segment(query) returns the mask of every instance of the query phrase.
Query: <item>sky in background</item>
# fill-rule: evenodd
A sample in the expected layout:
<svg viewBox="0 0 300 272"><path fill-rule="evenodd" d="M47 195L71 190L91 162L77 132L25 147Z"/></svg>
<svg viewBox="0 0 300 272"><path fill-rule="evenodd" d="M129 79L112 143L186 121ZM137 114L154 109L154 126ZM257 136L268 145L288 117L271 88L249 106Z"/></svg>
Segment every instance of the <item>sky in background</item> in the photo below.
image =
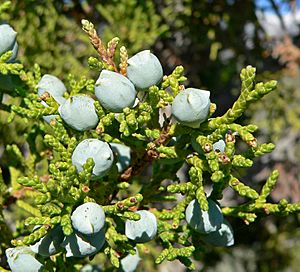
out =
<svg viewBox="0 0 300 272"><path fill-rule="evenodd" d="M265 12L270 13L274 13L274 11L271 4L269 0L256 0L255 2L257 7L260 9L263 9ZM274 1L278 7L281 14L285 14L291 12L290 5L289 5L287 0L274 0ZM297 2L297 6L299 6L299 3L300 1L295 1Z"/></svg>
<svg viewBox="0 0 300 272"><path fill-rule="evenodd" d="M256 3L257 11L256 13L259 20L264 29L269 36L275 38L280 38L287 34L294 36L298 35L300 31L299 27L300 21L300 0L296 1L297 5L296 9L292 11L290 6L287 0L274 0L274 1L278 8L279 12L282 16L283 25L272 6L269 0L256 0L255 3Z"/></svg>

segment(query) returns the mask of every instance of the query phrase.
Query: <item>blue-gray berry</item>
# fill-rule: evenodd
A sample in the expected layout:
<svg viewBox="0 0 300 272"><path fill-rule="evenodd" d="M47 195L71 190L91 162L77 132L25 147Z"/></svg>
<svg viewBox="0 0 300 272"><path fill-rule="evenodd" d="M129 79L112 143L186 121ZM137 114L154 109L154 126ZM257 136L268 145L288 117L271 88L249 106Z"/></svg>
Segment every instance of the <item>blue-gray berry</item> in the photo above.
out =
<svg viewBox="0 0 300 272"><path fill-rule="evenodd" d="M43 116L43 120L49 124L50 124L51 121L54 120L60 116L58 115L52 114L54 115L49 115Z"/></svg>
<svg viewBox="0 0 300 272"><path fill-rule="evenodd" d="M226 145L225 141L221 139L221 140L218 141L213 144L213 149L214 151L218 151L222 153L225 151ZM203 154L203 151L200 145L193 139L192 138L191 142L193 149L200 154Z"/></svg>
<svg viewBox="0 0 300 272"><path fill-rule="evenodd" d="M172 104L172 114L180 124L194 128L198 128L203 121L207 120L210 108L210 92L208 91L198 89L194 88L187 88L179 93L175 98Z"/></svg>
<svg viewBox="0 0 300 272"><path fill-rule="evenodd" d="M37 85L38 91L38 95L41 96L46 92L48 92L59 104L63 104L65 102L65 98L63 96L64 94L67 90L64 84L60 79L55 76L47 74L46 73L41 79Z"/></svg>
<svg viewBox="0 0 300 272"><path fill-rule="evenodd" d="M125 257L120 260L120 266L119 271L122 272L132 272L136 271L136 269L138 265L141 260L140 256L139 255L138 251L136 248L136 253L133 255L129 254Z"/></svg>
<svg viewBox="0 0 300 272"><path fill-rule="evenodd" d="M49 115L43 116L43 120L47 122L49 125L50 123L50 122L58 117L59 117L59 115L53 114L51 115ZM45 106L45 107L49 107L45 101L41 101L41 104ZM61 101L58 103L61 105L63 103L60 103L61 102L64 101L66 101L65 98L62 97L59 101Z"/></svg>
<svg viewBox="0 0 300 272"><path fill-rule="evenodd" d="M44 267L44 265L38 261L35 257L35 253L27 246L20 246L18 247L12 248L8 248L6 251L7 260L9 265L12 272L38 272L43 271Z"/></svg>
<svg viewBox="0 0 300 272"><path fill-rule="evenodd" d="M140 220L136 221L132 220L126 220L125 227L125 234L129 239L133 240L138 243L144 243L149 241L155 238L157 231L157 221L155 216L150 212L146 210L142 210L135 212L140 215Z"/></svg>
<svg viewBox="0 0 300 272"><path fill-rule="evenodd" d="M72 164L75 165L78 172L83 172L83 166L86 162L88 158L92 158L95 164L92 171L93 175L93 178L98 178L104 176L110 169L113 163L114 158L113 153L111 149L107 143L96 139L91 138L84 140L78 144L73 152L72 157Z"/></svg>
<svg viewBox="0 0 300 272"><path fill-rule="evenodd" d="M1 23L3 24L0 24L0 55L8 51L13 51L13 55L9 60L9 61L13 61L16 58L18 50L18 46L16 40L17 33L14 30L11 26L5 23Z"/></svg>
<svg viewBox="0 0 300 272"><path fill-rule="evenodd" d="M63 96L67 89L61 80L55 76L50 75L46 74L41 79L37 85L38 91L38 95L41 96L46 92L47 92L53 97L56 102L60 105L66 102L66 100ZM58 115L54 114L49 115L43 116L44 122L45 120L48 124L49 123L54 119L58 117ZM47 103L44 101L40 102L46 107L48 107Z"/></svg>
<svg viewBox="0 0 300 272"><path fill-rule="evenodd" d="M118 170L118 172L121 172L127 168L130 164L131 158L131 154L130 149L129 147L122 144L114 143L110 143L111 148L115 155L117 159L117 163L116 163Z"/></svg>
<svg viewBox="0 0 300 272"><path fill-rule="evenodd" d="M8 60L7 62L14 62L17 57L18 53L18 51L19 47L17 42L15 42L15 43L12 49L11 48L12 54L12 55Z"/></svg>
<svg viewBox="0 0 300 272"><path fill-rule="evenodd" d="M30 248L33 252L43 256L47 257L54 254L60 250L61 249L60 245L64 238L63 231L62 233L62 228L59 226L53 229L36 243L30 246Z"/></svg>
<svg viewBox="0 0 300 272"><path fill-rule="evenodd" d="M234 245L234 239L233 230L229 222L225 219L224 220L219 229L204 236L203 239L204 241L213 245L218 246L228 247Z"/></svg>
<svg viewBox="0 0 300 272"><path fill-rule="evenodd" d="M66 257L83 257L92 255L98 252L103 246L105 242L105 233L103 228L102 230L97 233L93 235L84 235L77 232L74 232L70 235L65 237L64 241L61 245L66 249Z"/></svg>
<svg viewBox="0 0 300 272"><path fill-rule="evenodd" d="M222 153L225 151L226 145L225 141L221 139L220 140L214 143L213 145L213 149L216 151L218 151Z"/></svg>
<svg viewBox="0 0 300 272"><path fill-rule="evenodd" d="M98 99L103 107L108 110L112 112L122 112L124 108L129 107L131 108L134 105L137 93L133 85L130 80L124 76L118 73L107 70L102 70L98 79L95 85L95 94Z"/></svg>
<svg viewBox="0 0 300 272"><path fill-rule="evenodd" d="M69 126L76 130L81 131L88 130L96 127L99 120L96 111L94 104L95 100L90 97L82 95L78 95L76 96L71 96L65 103L60 106L58 110L61 117Z"/></svg>
<svg viewBox="0 0 300 272"><path fill-rule="evenodd" d="M145 50L138 53L132 57L128 59L127 76L130 80L137 88L142 89L146 89L153 85L154 85L160 82L163 76L163 71L162 66L160 62L157 57L148 50Z"/></svg>
<svg viewBox="0 0 300 272"><path fill-rule="evenodd" d="M223 215L220 208L213 200L209 199L208 200L208 211L205 211L201 210L200 206L197 200L193 199L189 204L186 209L186 220L192 229L193 228L195 231L206 234L217 230L220 228L223 221Z"/></svg>
<svg viewBox="0 0 300 272"><path fill-rule="evenodd" d="M76 208L71 215L72 225L77 231L83 234L88 235L94 234L100 231L103 227L105 223L105 215L103 210L101 206L96 203L90 202L81 205Z"/></svg>

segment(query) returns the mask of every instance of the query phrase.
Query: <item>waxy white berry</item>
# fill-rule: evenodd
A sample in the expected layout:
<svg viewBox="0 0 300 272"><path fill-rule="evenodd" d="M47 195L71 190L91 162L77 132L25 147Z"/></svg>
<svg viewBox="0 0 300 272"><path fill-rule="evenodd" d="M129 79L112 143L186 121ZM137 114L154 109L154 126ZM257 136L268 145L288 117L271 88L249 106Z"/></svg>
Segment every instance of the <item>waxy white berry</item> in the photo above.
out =
<svg viewBox="0 0 300 272"><path fill-rule="evenodd" d="M102 70L98 79L95 85L95 94L98 99L103 107L108 110L112 112L122 112L124 108L128 107L132 108L135 102L137 93L133 85L130 80L124 76L118 73L107 70Z"/></svg>
<svg viewBox="0 0 300 272"><path fill-rule="evenodd" d="M90 202L81 205L76 208L71 215L72 225L77 231L83 234L88 235L94 234L100 231L103 227L105 223L105 215L103 210L101 206L96 203Z"/></svg>
<svg viewBox="0 0 300 272"><path fill-rule="evenodd" d="M213 245L218 246L228 247L234 245L234 239L233 230L229 222L225 219L224 220L219 229L204 236L203 239L204 241Z"/></svg>
<svg viewBox="0 0 300 272"><path fill-rule="evenodd" d="M157 231L157 222L156 217L150 212L145 210L142 210L135 212L140 215L140 220L135 221L133 220L126 220L125 227L125 235L130 239L136 241L134 242L142 243L147 242L155 238Z"/></svg>
<svg viewBox="0 0 300 272"><path fill-rule="evenodd" d="M27 246L21 246L13 248L8 248L6 251L6 255L9 266L12 272L36 272L43 271L44 265L38 261L35 257L35 253Z"/></svg>
<svg viewBox="0 0 300 272"><path fill-rule="evenodd" d="M208 211L205 211L201 210L200 206L197 200L193 199L189 204L186 209L186 220L190 226L192 228L196 231L200 232L201 233L209 233L217 230L220 228L223 221L223 215L220 208L213 200L209 199L208 200Z"/></svg>
<svg viewBox="0 0 300 272"><path fill-rule="evenodd" d="M137 88L142 89L146 89L153 85L154 85L160 82L163 76L163 71L162 66L160 62L157 57L148 50L144 50L136 54L132 57L128 59L127 76L130 80Z"/></svg>
<svg viewBox="0 0 300 272"><path fill-rule="evenodd" d="M105 242L105 233L103 229L101 231L93 235L84 235L77 232L74 232L70 235L65 237L64 241L61 245L66 249L66 257L83 257L95 254L96 253L101 249Z"/></svg>
<svg viewBox="0 0 300 272"><path fill-rule="evenodd" d="M60 105L58 111L61 117L68 125L74 129L79 131L83 131L95 128L99 120L96 111L94 104L95 100L90 97L82 95L78 95L76 96L71 96L64 104Z"/></svg>
<svg viewBox="0 0 300 272"><path fill-rule="evenodd" d="M179 93L175 98L172 104L172 114L180 124L194 128L198 128L203 121L207 120L210 108L210 92L208 91L192 88L187 88Z"/></svg>
<svg viewBox="0 0 300 272"><path fill-rule="evenodd" d="M34 253L38 253L40 255L47 257L54 254L60 250L61 249L60 245L64 238L63 231L62 233L62 229L59 225L59 227L56 227L53 229L37 242L35 244L31 245L30 244L30 248Z"/></svg>
<svg viewBox="0 0 300 272"><path fill-rule="evenodd" d="M0 24L0 55L8 51L12 51L13 53L13 55L9 58L8 62L14 61L17 56L18 50L18 45L16 40L17 34L11 26L5 23L1 23L3 24Z"/></svg>
<svg viewBox="0 0 300 272"><path fill-rule="evenodd" d="M96 178L104 176L110 169L113 163L114 158L113 153L108 143L101 141L97 139L90 138L84 140L78 144L73 152L72 157L72 163L76 168L78 172L83 172L83 166L86 162L88 158L92 158L95 164L92 171L93 177Z"/></svg>
<svg viewBox="0 0 300 272"><path fill-rule="evenodd" d="M137 250L136 248L136 253L133 255L129 254L125 257L120 260L120 267L119 271L122 272L132 272L136 271L136 269L138 265L141 260L141 259Z"/></svg>
<svg viewBox="0 0 300 272"><path fill-rule="evenodd" d="M118 172L121 172L127 168L130 164L131 158L131 154L130 149L129 147L122 144L114 143L110 143L111 148L115 155L116 155L117 161L116 166L117 164Z"/></svg>

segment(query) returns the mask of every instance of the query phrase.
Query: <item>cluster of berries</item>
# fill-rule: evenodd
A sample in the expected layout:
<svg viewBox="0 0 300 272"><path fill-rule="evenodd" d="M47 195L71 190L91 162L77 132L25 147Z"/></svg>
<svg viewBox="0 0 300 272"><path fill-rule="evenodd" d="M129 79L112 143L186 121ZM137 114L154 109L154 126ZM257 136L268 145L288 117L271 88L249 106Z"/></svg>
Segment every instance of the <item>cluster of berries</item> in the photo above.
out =
<svg viewBox="0 0 300 272"><path fill-rule="evenodd" d="M109 70L102 70L98 79L95 85L95 95L105 109L111 112L120 113L127 107L132 108L138 103L137 94L137 90L145 90L154 85L160 82L163 76L163 69L157 57L148 50L143 50L127 60L128 65L125 76ZM82 95L71 96L66 100L64 96L66 88L62 81L56 77L51 75L44 75L38 85L38 93L40 96L47 92L60 104L59 113L62 119L71 127L79 131L95 128L99 120L96 111L94 104L94 99L88 96ZM172 104L172 114L181 124L192 127L198 127L202 122L206 120L209 113L210 105L210 92L193 88L187 88L179 93L175 98ZM17 34L9 24L0 24L0 55L10 50L14 52L8 61L14 61L17 55L18 49L18 45L16 39ZM47 122L56 117L56 115L43 117ZM45 102L41 102L46 106Z"/></svg>
<svg viewBox="0 0 300 272"><path fill-rule="evenodd" d="M64 248L68 257L81 257L93 255L101 249L105 242L105 214L101 206L92 202L88 202L77 207L72 213L71 218L74 231L70 236L64 236L61 227L56 227L36 243L28 247L19 247L7 249L6 253L10 267L14 271L38 271L44 266L35 257L35 253L44 256L49 256ZM126 76L109 70L102 70L95 86L95 95L103 107L109 112L120 113L127 107L131 108L138 104L137 91L145 90L161 81L163 77L163 69L157 57L148 50L144 50L127 60L128 64ZM37 86L38 93L40 97L48 93L59 105L58 113L64 122L70 127L78 131L84 131L95 128L99 121L93 98L87 95L76 95L65 98L66 87L61 80L52 75L44 75ZM72 163L79 173L83 171L83 167L88 158L92 158L94 162L92 173L92 179L103 177L108 173L114 162L114 153L118 158L117 162L118 172L123 171L130 163L130 148L121 144L103 142L97 139L90 138L82 141L75 148L72 155ZM233 244L233 233L230 224L225 220L219 207L214 201L208 199L209 207L208 211L202 211L197 200L191 201L186 210L186 220L192 229L202 234L204 240L218 246L229 246ZM208 117L210 110L210 92L193 88L188 88L177 93L171 106L172 114L180 124L194 128L198 128ZM140 217L138 221L130 220L125 221L125 234L128 239L137 243L145 243L155 238L157 231L157 219L150 211L144 210L135 211ZM0 29L0 54L12 49L13 54L9 61L13 61L16 57L18 46L16 40L16 33L8 24L1 24ZM135 270L140 259L137 249L135 255L128 255L121 260L121 270L127 272ZM222 140L214 144L214 149L223 152L226 144ZM45 121L49 123L59 115L43 116ZM201 149L195 141L192 145L196 151ZM41 101L45 107L49 107L45 102Z"/></svg>
<svg viewBox="0 0 300 272"><path fill-rule="evenodd" d="M234 241L233 230L229 222L224 218L220 208L217 203L212 200L213 199L208 198L208 211L203 211L200 207L199 202L195 199L190 202L186 209L186 220L190 227L202 235L202 239L206 242L213 245L218 246L222 246L226 247L234 245ZM225 151L226 143L222 139L212 145L214 151L223 153ZM192 140L192 146L196 152L200 154L203 153L202 149L198 143Z"/></svg>
<svg viewBox="0 0 300 272"><path fill-rule="evenodd" d="M29 246L21 246L7 249L6 254L10 267L13 272L28 271L41 271L44 267L42 263L35 257L35 253L44 257L48 257L55 254L64 248L66 252L66 257L75 257L79 258L89 256L98 252L103 246L105 242L105 214L101 206L92 202L88 202L77 207L73 212L71 216L72 225L74 230L72 234L68 236L64 236L63 232L60 226L53 229L45 236L33 245ZM140 215L140 221L128 220L125 223L125 235L131 240L137 243L143 243L154 239L157 232L157 223L156 218L151 212L144 210L135 212ZM120 260L120 271L127 272L135 271L140 259L137 249L135 255L129 254Z"/></svg>

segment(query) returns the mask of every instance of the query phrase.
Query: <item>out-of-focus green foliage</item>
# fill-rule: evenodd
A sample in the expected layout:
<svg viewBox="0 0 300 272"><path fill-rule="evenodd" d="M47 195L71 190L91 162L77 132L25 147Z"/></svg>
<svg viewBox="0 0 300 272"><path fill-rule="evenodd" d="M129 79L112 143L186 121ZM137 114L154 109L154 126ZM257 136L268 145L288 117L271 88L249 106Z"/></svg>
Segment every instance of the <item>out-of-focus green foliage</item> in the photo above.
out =
<svg viewBox="0 0 300 272"><path fill-rule="evenodd" d="M168 0L160 1L129 0L113 1L50 1L46 0L36 1L25 0L21 1L12 1L12 7L3 19L8 20L14 18L14 26L19 34L19 43L24 47L20 53L20 59L26 64L32 65L36 61L41 67L43 72L50 72L57 75L62 72L66 75L72 69L72 74L81 75L88 72L85 67L83 57L86 53L93 54L87 40L80 31L79 23L81 19L88 16L96 25L103 40L107 42L113 37L118 36L126 46L130 54L151 47L158 39L158 42L153 49L169 64L165 67L169 73L179 63L184 64L191 81L198 83L219 93L231 83L233 77L238 85L238 77L234 77L243 66L249 63L257 65L261 65L261 48L257 33L261 30L255 14L255 6L253 1L214 1L210 2L193 0L173 1ZM219 80L211 80L211 70ZM246 34L245 28L251 29L250 34ZM239 16L242 9L244 16Z"/></svg>
<svg viewBox="0 0 300 272"><path fill-rule="evenodd" d="M1 14L1 19L8 21L13 20L13 26L18 33L18 42L20 46L19 55L19 59L26 65L32 66L35 62L39 64L43 72L50 72L55 75L59 75L65 79L71 70L74 75L83 75L89 73L85 65L83 65L86 54L92 54L92 50L86 37L82 32L75 18L63 12L63 1L12 1L12 5L6 14Z"/></svg>
<svg viewBox="0 0 300 272"><path fill-rule="evenodd" d="M236 71L240 69L243 65L250 63L260 67L261 55L261 48L258 33L261 29L255 13L255 4L253 0L219 1L206 1L188 0L178 1L166 0L161 3L163 17L169 27L171 34L169 38L163 41L164 46L168 60L167 63L173 65L179 62L185 66L189 75L190 80L205 86L210 89L215 93L223 93L229 86L239 81L236 75ZM250 32L246 33L246 28L250 28ZM213 70L214 77L210 76Z"/></svg>
<svg viewBox="0 0 300 272"><path fill-rule="evenodd" d="M258 38L258 33L261 29L255 15L254 1L205 1L191 0L173 1L169 0L153 1L124 0L120 1L81 1L74 1L73 5L64 4L63 1L53 1L43 0L39 1L23 0L21 1L12 1L12 8L0 18L11 22L18 33L18 41L20 45L19 59L29 67L36 63L40 65L43 73L50 73L66 79L70 70L77 78L83 74L96 75L88 70L85 57L89 55L96 56L87 38L80 29L79 20L87 15L95 23L106 41L115 36L120 36L122 41L126 45L129 52L135 52L152 46L156 53L165 65L166 71L170 71L178 64L184 64L190 81L213 91L218 100L219 111L224 111L224 106L233 102L228 90L237 85L237 71L245 64L251 63L260 68L263 66L261 42ZM207 253L208 259L218 262L220 255L223 261L219 265L222 269L225 261L230 272L245 265L245 257L250 271L276 271L290 267L296 271L298 267L299 245L297 241L299 234L295 229L299 224L299 219L294 218L289 221L288 231L282 233L282 221L277 219L275 231L271 236L259 236L258 241L254 230L259 231L267 225L263 223L254 225L250 233L244 227L236 236L240 238L248 235L251 239L245 241L241 239L237 250L219 251L215 249ZM287 151L276 153L286 158L288 153L293 154L295 164L299 159L299 145L297 136L299 115L297 83L289 87L291 81L286 79L279 80L279 89L262 100L264 104L259 104L250 110L257 113L251 117L251 123L259 123L262 133L268 137L265 141L285 139L294 146L287 145ZM7 124L7 114L0 110L0 142L5 144L14 142L23 147L25 133L32 133L32 138L37 132L35 127L16 119L13 124ZM252 26L253 30L253 37L246 37L244 29ZM1 163L5 168L9 166L8 158L1 157ZM273 156L270 161L271 165L281 160ZM291 250L287 249L285 241L291 241ZM20 232L24 231L24 226L20 225ZM146 271L152 271L150 263ZM273 252L276 257L276 262L272 258ZM281 78L280 71L277 78ZM219 271L215 267L212 271ZM272 266L267 266L273 261ZM265 78L273 78L273 75ZM278 235L279 229L282 234Z"/></svg>
<svg viewBox="0 0 300 272"><path fill-rule="evenodd" d="M124 43L130 54L138 52L139 50L148 48L152 46L157 38L164 34L168 31L168 26L164 24L161 17L157 12L154 1L136 0L115 0L111 1L105 2L103 4L99 3L96 7L99 12L108 24L103 26L103 39L109 41L115 36L118 36L123 43Z"/></svg>
<svg viewBox="0 0 300 272"><path fill-rule="evenodd" d="M78 4L61 1L50 1L46 0L36 1L25 1L12 1L12 5L6 14L2 14L2 19L7 21L14 20L13 26L19 34L18 39L20 46L19 58L26 65L32 65L37 62L43 71L64 77L71 71L75 75L82 75L88 73L84 56L94 54L87 38L82 32L78 23L87 13L94 18L98 18L98 20L94 20L102 31L99 32L103 34L103 41L108 41L115 36L119 36L128 49L131 54L144 48L148 48L153 45L156 39L168 29L167 25L163 24L160 16L156 14L155 6L152 1L125 0L119 1L89 1Z"/></svg>
<svg viewBox="0 0 300 272"><path fill-rule="evenodd" d="M287 137L289 133L297 134L300 129L300 109L299 105L300 101L300 91L299 86L300 82L299 75L295 76L291 76L277 73L277 75L271 74L266 74L264 78L277 76L279 81L279 88L278 92L274 93L262 101L262 105L258 106L252 106L256 113L257 114L251 115L252 120L259 122L263 129L265 134L266 132L272 141L277 141L280 139ZM299 154L294 154L297 156ZM297 159L300 159L298 156Z"/></svg>

